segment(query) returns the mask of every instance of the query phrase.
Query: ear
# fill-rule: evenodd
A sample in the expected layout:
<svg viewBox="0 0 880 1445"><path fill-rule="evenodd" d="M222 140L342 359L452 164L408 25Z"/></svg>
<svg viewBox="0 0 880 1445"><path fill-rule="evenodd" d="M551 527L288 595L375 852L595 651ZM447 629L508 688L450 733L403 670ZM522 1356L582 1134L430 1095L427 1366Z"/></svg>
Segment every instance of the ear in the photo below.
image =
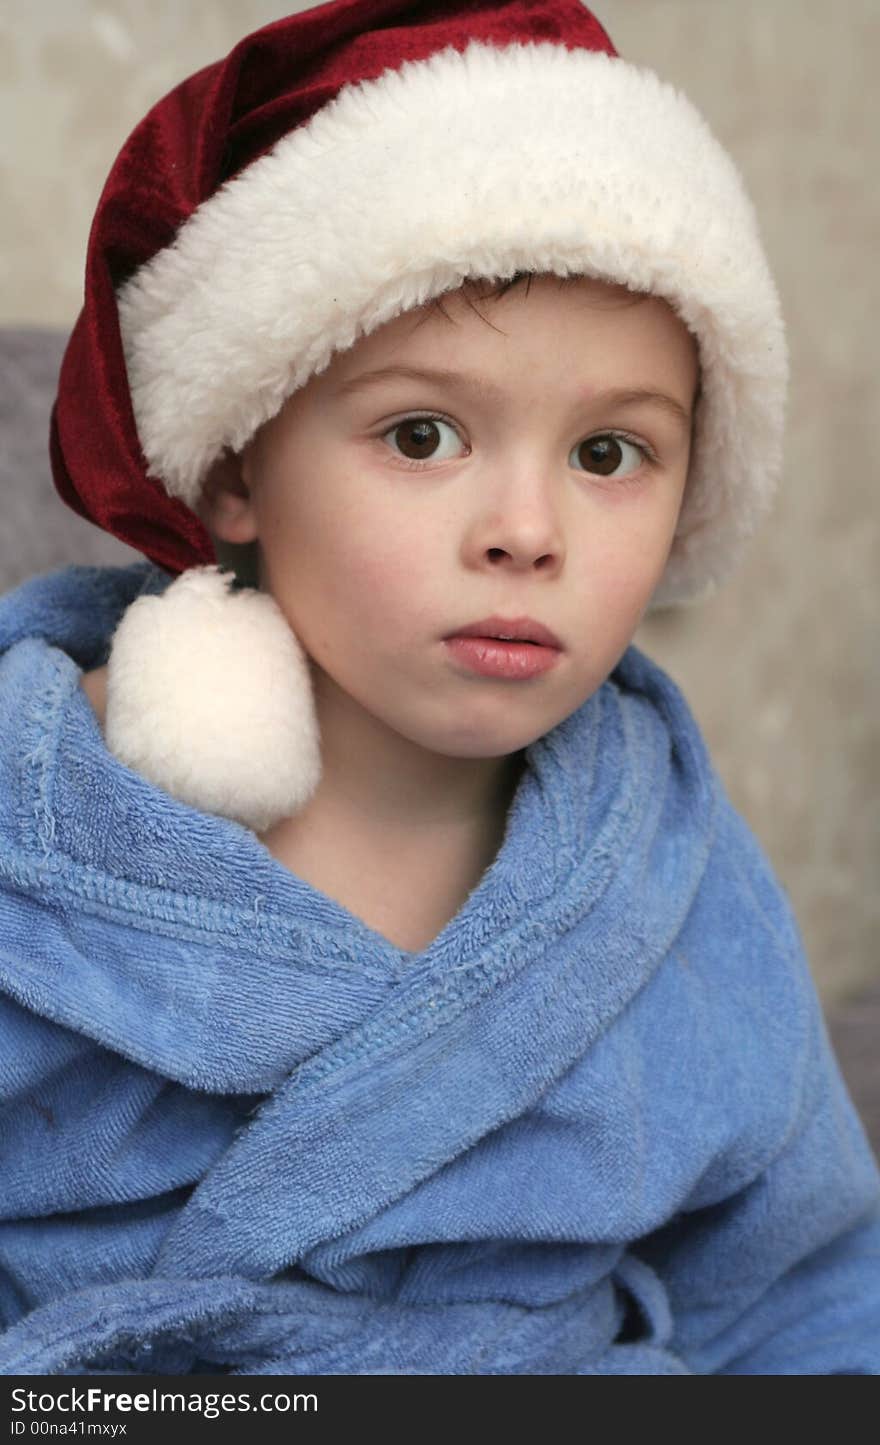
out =
<svg viewBox="0 0 880 1445"><path fill-rule="evenodd" d="M246 544L256 540L258 533L256 516L249 488L244 478L241 457L227 451L214 462L204 482L196 510L200 519L216 538L234 544Z"/></svg>

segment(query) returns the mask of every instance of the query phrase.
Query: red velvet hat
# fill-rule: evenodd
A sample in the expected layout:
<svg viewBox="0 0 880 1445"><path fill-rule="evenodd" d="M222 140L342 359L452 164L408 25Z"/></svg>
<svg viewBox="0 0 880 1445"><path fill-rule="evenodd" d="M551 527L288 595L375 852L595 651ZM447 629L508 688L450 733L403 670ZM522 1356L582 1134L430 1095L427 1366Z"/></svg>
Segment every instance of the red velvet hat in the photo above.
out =
<svg viewBox="0 0 880 1445"><path fill-rule="evenodd" d="M713 586L732 564L771 496L780 461L786 354L777 296L760 247L751 207L733 165L687 100L652 75L618 58L606 33L579 0L334 0L260 29L160 100L125 143L102 194L89 241L84 307L64 356L50 446L56 487L71 506L172 573L215 561L214 545L194 511L207 470L224 449L240 449L291 393L364 333L472 277L506 278L525 270L594 275L665 297L699 340L702 385L686 499L657 604L688 600Z"/></svg>

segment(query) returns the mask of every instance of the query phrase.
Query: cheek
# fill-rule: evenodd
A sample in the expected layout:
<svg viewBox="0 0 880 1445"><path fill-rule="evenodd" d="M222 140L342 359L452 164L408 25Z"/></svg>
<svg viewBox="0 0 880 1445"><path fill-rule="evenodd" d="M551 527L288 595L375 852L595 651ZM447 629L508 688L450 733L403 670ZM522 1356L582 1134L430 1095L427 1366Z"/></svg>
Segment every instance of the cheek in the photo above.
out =
<svg viewBox="0 0 880 1445"><path fill-rule="evenodd" d="M674 533L675 519L671 510L664 507L633 505L633 498L625 505L601 517L595 516L582 567L590 591L598 604L608 607L624 622L628 616L637 617L653 592L663 573Z"/></svg>
<svg viewBox="0 0 880 1445"><path fill-rule="evenodd" d="M265 522L272 591L283 597L286 613L318 628L327 634L332 615L334 631L351 629L363 637L367 629L395 625L399 631L418 613L430 575L430 555L437 551L430 541L430 527L409 525L400 508L380 508L327 490L294 500L287 496L284 507L266 506Z"/></svg>
<svg viewBox="0 0 880 1445"><path fill-rule="evenodd" d="M336 606L344 608L347 622L361 633L366 628L370 631L369 644L403 642L419 630L426 616L431 616L431 574L421 553L410 550L399 537L386 535L381 538L363 538L361 547L348 540L338 559L343 574L338 577L334 591Z"/></svg>

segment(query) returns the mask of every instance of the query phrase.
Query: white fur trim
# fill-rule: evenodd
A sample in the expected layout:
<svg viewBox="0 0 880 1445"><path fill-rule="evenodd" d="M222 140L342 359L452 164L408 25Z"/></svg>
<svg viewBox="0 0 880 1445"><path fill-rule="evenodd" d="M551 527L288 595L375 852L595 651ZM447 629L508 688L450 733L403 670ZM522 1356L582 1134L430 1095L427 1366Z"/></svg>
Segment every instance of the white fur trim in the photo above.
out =
<svg viewBox="0 0 880 1445"><path fill-rule="evenodd" d="M214 566L185 571L161 596L142 596L127 609L114 634L107 676L106 742L110 751L127 766L182 801L200 810L227 816L259 832L298 810L315 790L320 777L319 737L309 670L305 655L273 598L251 589L230 592L231 577Z"/></svg>
<svg viewBox="0 0 880 1445"><path fill-rule="evenodd" d="M224 448L239 450L292 393L364 333L473 277L505 278L520 270L597 275L667 299L699 340L703 387L687 494L670 561L654 603L682 602L711 589L729 569L772 498L780 465L787 358L777 295L762 252L753 211L734 166L691 103L655 75L611 56L545 43L498 48L473 42L463 54L451 49L342 90L333 101L201 205L169 246L144 266L120 292L119 308L135 416L148 465L171 493L195 508L206 470Z"/></svg>

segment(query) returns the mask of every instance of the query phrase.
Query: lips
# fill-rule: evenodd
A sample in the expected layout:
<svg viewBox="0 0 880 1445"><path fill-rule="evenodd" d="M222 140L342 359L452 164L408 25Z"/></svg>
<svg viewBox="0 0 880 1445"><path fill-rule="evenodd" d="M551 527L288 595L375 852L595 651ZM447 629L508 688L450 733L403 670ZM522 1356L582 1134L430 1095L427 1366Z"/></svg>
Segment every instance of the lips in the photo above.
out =
<svg viewBox="0 0 880 1445"><path fill-rule="evenodd" d="M463 626L447 637L476 637L502 639L510 641L530 643L546 647L562 650L562 645L557 637L542 624L528 617L509 619L494 616Z"/></svg>

